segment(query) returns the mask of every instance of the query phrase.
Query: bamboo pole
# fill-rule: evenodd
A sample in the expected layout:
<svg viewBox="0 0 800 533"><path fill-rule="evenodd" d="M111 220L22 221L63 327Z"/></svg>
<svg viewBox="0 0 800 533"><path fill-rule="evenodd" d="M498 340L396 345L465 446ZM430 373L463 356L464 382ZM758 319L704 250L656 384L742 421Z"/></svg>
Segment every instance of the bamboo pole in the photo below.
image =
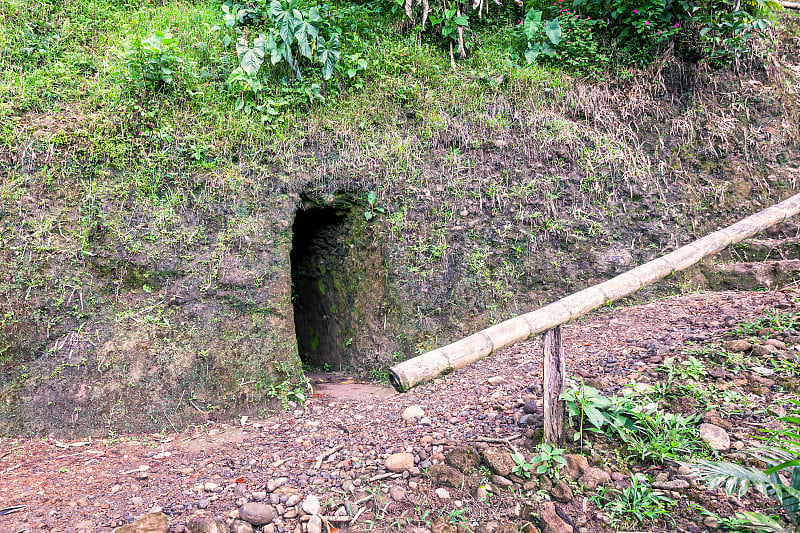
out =
<svg viewBox="0 0 800 533"><path fill-rule="evenodd" d="M800 10L800 3L796 2L782 1L777 2L783 7L786 8L791 9Z"/></svg>
<svg viewBox="0 0 800 533"><path fill-rule="evenodd" d="M513 344L573 320L604 305L630 295L650 284L693 265L702 259L749 237L800 212L800 193L726 228L719 230L667 254L609 280L573 294L539 309L513 318L457 341L395 365L389 369L390 381L397 390L402 392L445 372L465 366Z"/></svg>

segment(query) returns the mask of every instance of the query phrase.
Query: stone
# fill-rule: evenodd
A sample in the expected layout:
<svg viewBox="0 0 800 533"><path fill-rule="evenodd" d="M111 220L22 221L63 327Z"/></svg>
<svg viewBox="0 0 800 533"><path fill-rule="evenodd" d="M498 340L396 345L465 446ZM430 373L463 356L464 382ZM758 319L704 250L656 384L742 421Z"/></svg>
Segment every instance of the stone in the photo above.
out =
<svg viewBox="0 0 800 533"><path fill-rule="evenodd" d="M763 344L759 345L752 346L752 352L751 352L753 356L762 357L768 355L774 354L778 352L777 348L771 345Z"/></svg>
<svg viewBox="0 0 800 533"><path fill-rule="evenodd" d="M440 487L435 490L435 493L437 497L441 500L449 500L451 497L449 492L447 489Z"/></svg>
<svg viewBox="0 0 800 533"><path fill-rule="evenodd" d="M587 490L595 490L600 485L606 484L611 481L611 476L602 469L593 467L588 467L580 478L581 482Z"/></svg>
<svg viewBox="0 0 800 533"><path fill-rule="evenodd" d="M539 510L538 517L542 524L542 533L573 533L573 526L564 520L557 511L555 503L551 502L544 502Z"/></svg>
<svg viewBox="0 0 800 533"><path fill-rule="evenodd" d="M559 502L564 503L569 503L573 498L573 494L571 489L567 483L563 479L559 479L556 483L549 491L553 499Z"/></svg>
<svg viewBox="0 0 800 533"><path fill-rule="evenodd" d="M510 452L502 448L488 448L482 452L483 459L492 472L498 475L505 477L510 475L515 465Z"/></svg>
<svg viewBox="0 0 800 533"><path fill-rule="evenodd" d="M459 471L452 467L442 464L436 464L428 468L427 472L436 485L443 485L455 488L460 488L464 481L464 475Z"/></svg>
<svg viewBox="0 0 800 533"><path fill-rule="evenodd" d="M561 472L573 480L577 481L589 467L588 460L583 455L577 454L565 454L563 457L566 463L562 468Z"/></svg>
<svg viewBox="0 0 800 533"><path fill-rule="evenodd" d="M239 513L240 519L244 520L255 526L259 526L269 524L275 517L275 511L273 507L264 503L254 502L250 502L243 505L239 508Z"/></svg>
<svg viewBox="0 0 800 533"><path fill-rule="evenodd" d="M321 533L322 529L322 520L319 516L315 515L308 520L307 526L307 533Z"/></svg>
<svg viewBox="0 0 800 533"><path fill-rule="evenodd" d="M787 346L784 342L777 339L768 339L763 343L766 345L770 345L781 350L783 350L787 348Z"/></svg>
<svg viewBox="0 0 800 533"><path fill-rule="evenodd" d="M391 498L395 501L402 501L405 499L407 491L404 487L397 485L393 485L395 486L390 487L389 494Z"/></svg>
<svg viewBox="0 0 800 533"><path fill-rule="evenodd" d="M254 529L251 524L243 520L235 519L231 527L231 533L254 533Z"/></svg>
<svg viewBox="0 0 800 533"><path fill-rule="evenodd" d="M401 417L406 423L414 419L424 417L424 410L420 406L416 405L412 405L404 409L401 415Z"/></svg>
<svg viewBox="0 0 800 533"><path fill-rule="evenodd" d="M403 452L389 455L384 462L386 469L395 473L401 473L413 467L414 465L414 456L410 453Z"/></svg>
<svg viewBox="0 0 800 533"><path fill-rule="evenodd" d="M160 513L150 513L132 523L128 524L116 529L113 533L167 533L169 526L169 520L166 514Z"/></svg>
<svg viewBox="0 0 800 533"><path fill-rule="evenodd" d="M739 339L737 340L733 340L723 343L723 348L729 352L740 353L744 352L752 348L752 344L748 341L743 339Z"/></svg>
<svg viewBox="0 0 800 533"><path fill-rule="evenodd" d="M302 504L302 509L306 514L313 515L318 515L321 509L321 505L319 500L317 496L313 495L308 495L305 499Z"/></svg>
<svg viewBox="0 0 800 533"><path fill-rule="evenodd" d="M498 476L500 475L493 474L490 478L491 483L495 485L500 488L508 488L512 486L513 482L509 479L503 476Z"/></svg>
<svg viewBox="0 0 800 533"><path fill-rule="evenodd" d="M664 490L676 491L680 492L689 489L691 485L687 480L683 479L677 479L669 481L658 481L653 483L652 486L657 489Z"/></svg>
<svg viewBox="0 0 800 533"><path fill-rule="evenodd" d="M535 427L543 425L542 423L543 417L539 414L523 414L519 419L517 423L520 427Z"/></svg>
<svg viewBox="0 0 800 533"><path fill-rule="evenodd" d="M527 400L523 405L523 413L528 414L534 414L538 413L538 406L535 400Z"/></svg>
<svg viewBox="0 0 800 533"><path fill-rule="evenodd" d="M481 458L475 449L470 446L459 446L450 451L447 455L445 460L446 464L462 472L467 473L477 468L480 464Z"/></svg>
<svg viewBox="0 0 800 533"><path fill-rule="evenodd" d="M289 479L285 477L281 477L267 482L266 487L267 492L273 492L284 485Z"/></svg>
<svg viewBox="0 0 800 533"><path fill-rule="evenodd" d="M700 438L706 442L713 449L717 451L726 451L730 449L731 442L728 433L722 428L713 424L705 423L700 425L699 432Z"/></svg>
<svg viewBox="0 0 800 533"><path fill-rule="evenodd" d="M774 369L758 366L754 366L750 368L751 371L756 373L762 376L766 377L774 375L775 373Z"/></svg>
<svg viewBox="0 0 800 533"><path fill-rule="evenodd" d="M189 518L186 522L185 526L187 533L229 533L229 530L227 526L215 518L205 515L198 515Z"/></svg>
<svg viewBox="0 0 800 533"><path fill-rule="evenodd" d="M497 386L507 382L506 381L502 376L493 376L487 380L488 383L493 386Z"/></svg>
<svg viewBox="0 0 800 533"><path fill-rule="evenodd" d="M728 431L732 429L732 426L730 422L722 418L720 414L717 410L712 410L705 413L702 418L702 422L715 425L720 427Z"/></svg>

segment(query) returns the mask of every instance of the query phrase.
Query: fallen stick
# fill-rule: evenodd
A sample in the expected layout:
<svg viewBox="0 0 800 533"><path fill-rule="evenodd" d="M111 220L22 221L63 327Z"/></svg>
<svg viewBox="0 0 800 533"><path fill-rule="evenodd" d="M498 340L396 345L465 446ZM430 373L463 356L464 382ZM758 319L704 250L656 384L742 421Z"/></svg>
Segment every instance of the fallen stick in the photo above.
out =
<svg viewBox="0 0 800 533"><path fill-rule="evenodd" d="M344 444L341 444L321 454L317 457L316 462L314 467L315 471L321 467L323 461L335 453L344 448Z"/></svg>

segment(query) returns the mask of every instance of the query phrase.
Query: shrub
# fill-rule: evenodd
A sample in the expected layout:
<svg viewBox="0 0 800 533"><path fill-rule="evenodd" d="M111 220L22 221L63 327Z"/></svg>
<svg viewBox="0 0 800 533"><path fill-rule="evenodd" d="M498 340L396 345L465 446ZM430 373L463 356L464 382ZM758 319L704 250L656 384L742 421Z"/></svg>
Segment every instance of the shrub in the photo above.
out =
<svg viewBox="0 0 800 533"><path fill-rule="evenodd" d="M145 38L137 34L130 41L124 55L124 61L129 74L129 80L135 87L151 91L157 91L172 88L176 85L176 75L183 62L182 58L178 55L177 41L170 32L160 30Z"/></svg>

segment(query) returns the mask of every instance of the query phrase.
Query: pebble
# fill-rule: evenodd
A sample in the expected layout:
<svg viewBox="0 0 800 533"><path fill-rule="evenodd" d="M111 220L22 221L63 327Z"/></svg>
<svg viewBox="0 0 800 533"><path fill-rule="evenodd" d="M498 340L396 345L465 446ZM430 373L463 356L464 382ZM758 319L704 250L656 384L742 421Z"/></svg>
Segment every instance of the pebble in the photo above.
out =
<svg viewBox="0 0 800 533"><path fill-rule="evenodd" d="M415 463L413 454L405 452L388 455L384 462L386 469L395 473L400 473L413 467Z"/></svg>
<svg viewBox="0 0 800 533"><path fill-rule="evenodd" d="M312 515L318 515L321 509L321 505L319 500L317 496L313 495L308 495L303 502L302 506L302 510L307 514Z"/></svg>
<svg viewBox="0 0 800 533"><path fill-rule="evenodd" d="M239 509L239 515L241 519L246 521L255 526L265 525L271 522L275 517L275 510L270 506L262 503L254 502L243 504Z"/></svg>
<svg viewBox="0 0 800 533"><path fill-rule="evenodd" d="M424 410L418 405L411 405L404 409L400 417L406 422L408 422L414 419L424 417Z"/></svg>
<svg viewBox="0 0 800 533"><path fill-rule="evenodd" d="M394 485L389 489L389 493L391 498L396 501L401 501L405 499L407 490L403 487L398 485Z"/></svg>
<svg viewBox="0 0 800 533"><path fill-rule="evenodd" d="M435 490L435 493L437 497L441 500L449 500L451 497L449 492L447 489L440 487Z"/></svg>
<svg viewBox="0 0 800 533"><path fill-rule="evenodd" d="M720 427L712 424L704 423L700 425L699 432L700 438L706 442L713 449L717 451L726 451L730 449L731 442L728 433Z"/></svg>
<svg viewBox="0 0 800 533"><path fill-rule="evenodd" d="M315 515L310 518L307 524L307 533L321 533L322 529L322 521L320 517Z"/></svg>

